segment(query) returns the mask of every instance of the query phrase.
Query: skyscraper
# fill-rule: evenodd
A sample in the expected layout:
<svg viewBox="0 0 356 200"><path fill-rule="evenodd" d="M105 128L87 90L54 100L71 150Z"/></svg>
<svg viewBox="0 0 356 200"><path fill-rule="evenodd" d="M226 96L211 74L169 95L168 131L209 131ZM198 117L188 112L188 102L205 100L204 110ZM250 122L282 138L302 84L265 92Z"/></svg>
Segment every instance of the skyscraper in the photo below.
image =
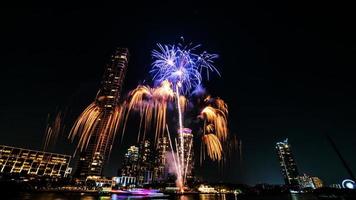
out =
<svg viewBox="0 0 356 200"><path fill-rule="evenodd" d="M126 155L125 153L124 161L123 165L121 169L121 176L136 177L137 175L138 170L139 154L139 148L136 146L130 146L128 149Z"/></svg>
<svg viewBox="0 0 356 200"><path fill-rule="evenodd" d="M183 134L184 146L183 148L179 146L178 150L178 154L181 155L183 149L184 161L184 165L183 163L184 169L184 173L182 173L186 175L186 181L193 179L194 160L193 141L193 135L191 129L187 128L183 128L183 130L179 130L179 134ZM181 137L178 137L178 144L181 144L180 139L181 141Z"/></svg>
<svg viewBox="0 0 356 200"><path fill-rule="evenodd" d="M155 162L154 179L155 181L160 182L165 181L168 177L167 155L168 151L170 151L169 146L169 142L167 137L162 137L158 139L157 147L156 158Z"/></svg>
<svg viewBox="0 0 356 200"><path fill-rule="evenodd" d="M127 48L117 48L111 57L110 61L106 66L101 84L101 87L98 92L95 100L95 104L100 107L103 112L95 127L95 130L91 137L85 150L81 152L81 153L75 176L85 179L88 176L101 176L103 172L103 168L113 144L113 134L110 134L110 128L107 127L111 116L120 99L121 91L127 69L129 53Z"/></svg>
<svg viewBox="0 0 356 200"><path fill-rule="evenodd" d="M299 185L298 184L298 175L299 175L297 167L292 153L290 144L288 142L288 138L281 142L277 142L276 145L276 149L281 168L282 173L286 185L295 186Z"/></svg>
<svg viewBox="0 0 356 200"><path fill-rule="evenodd" d="M154 163L152 155L154 155L152 153L151 144L149 140L145 140L141 142L139 146L139 150L138 175L137 180L138 184L148 184L152 182L153 178L153 165Z"/></svg>
<svg viewBox="0 0 356 200"><path fill-rule="evenodd" d="M152 153L151 144L148 140L144 140L138 146L132 146L130 147L125 155L124 162L121 168L119 176L134 177L136 178L136 183L139 185L147 184L152 182L153 178L153 167L154 161L152 157Z"/></svg>

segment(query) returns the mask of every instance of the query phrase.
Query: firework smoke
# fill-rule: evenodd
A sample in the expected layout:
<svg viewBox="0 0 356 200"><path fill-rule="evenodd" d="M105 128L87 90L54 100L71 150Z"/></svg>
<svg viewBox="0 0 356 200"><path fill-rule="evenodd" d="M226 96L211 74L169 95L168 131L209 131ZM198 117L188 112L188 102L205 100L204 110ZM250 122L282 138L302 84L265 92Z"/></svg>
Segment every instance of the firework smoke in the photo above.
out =
<svg viewBox="0 0 356 200"><path fill-rule="evenodd" d="M206 92L202 85L203 78L202 73L209 80L209 72L219 73L213 64L214 59L218 57L217 54L210 54L204 51L201 53L196 53L201 45L192 46L174 45L165 45L157 44L158 49L152 51L153 62L151 72L156 86L140 85L129 93L128 97L121 106L115 106L111 112L107 122L103 123L100 120L106 111L94 102L86 108L76 121L70 132L69 139L74 140L77 136L79 139L77 149L81 151L87 147L90 140L94 134L99 135L96 142L97 148L106 142L105 138L115 138L119 125L123 122L123 134L125 131L130 114L134 112L139 113L140 120L138 140L144 140L147 132L153 125L155 132L155 142L167 131L168 136L172 152L169 157L173 164L170 168L177 178L176 183L182 192L186 181L188 165L185 159L190 153L192 146L192 140L187 146L183 137L184 123L184 116L186 112L190 94L198 96L205 94ZM228 108L225 102L219 98L212 98L209 96L203 102L205 107L200 112L198 117L204 122L203 132L200 138L209 158L215 161L220 161L223 156L223 146L228 138L227 117L228 119ZM177 137L171 139L167 123L167 108L171 104L176 106L178 118L177 131ZM190 148L186 152L184 148ZM103 135L107 133L110 137ZM95 133L99 130L100 134Z"/></svg>
<svg viewBox="0 0 356 200"><path fill-rule="evenodd" d="M167 81L171 83L175 98L175 102L178 110L178 132L177 132L180 142L176 144L177 158L175 159L177 167L179 167L177 177L177 185L182 192L186 179L187 163L185 163L185 157L190 156L185 154L184 148L185 148L183 132L183 122L184 124L183 114L185 110L186 98L182 98L183 95L189 94L193 91L198 94L202 81L202 71L205 70L209 80L209 71L215 72L220 75L217 69L213 65L213 60L218 57L217 54L209 54L204 51L203 53L195 53L200 46L166 45L157 44L159 50L152 50L152 56L154 59L151 72L153 75L153 79L157 82L162 82ZM202 111L202 116L206 117L206 121L212 126L218 137L212 134L208 136L204 137L203 141L207 144L208 154L213 160L217 159L221 159L221 144L219 139L226 139L227 131L226 125L227 127L225 111L219 113L217 108L216 112L209 111L215 114L214 116L210 116L208 111ZM187 149L189 153L192 149Z"/></svg>

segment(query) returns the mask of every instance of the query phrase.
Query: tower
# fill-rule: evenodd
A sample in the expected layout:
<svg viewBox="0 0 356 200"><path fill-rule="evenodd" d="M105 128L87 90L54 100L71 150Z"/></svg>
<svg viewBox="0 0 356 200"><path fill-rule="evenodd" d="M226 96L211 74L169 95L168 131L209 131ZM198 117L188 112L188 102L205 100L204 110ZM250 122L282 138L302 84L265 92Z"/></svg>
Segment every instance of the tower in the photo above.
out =
<svg viewBox="0 0 356 200"><path fill-rule="evenodd" d="M130 146L128 149L126 154L125 155L124 161L123 165L121 169L121 176L136 177L137 175L138 170L139 154L139 148L136 146Z"/></svg>
<svg viewBox="0 0 356 200"><path fill-rule="evenodd" d="M80 157L75 176L84 179L90 176L101 176L103 172L103 168L109 156L109 153L113 144L113 135L107 126L115 109L119 102L124 79L126 74L128 63L129 53L127 48L117 48L114 53L113 53L109 62L105 68L103 77L101 82L101 86L96 96L95 103L102 111L102 115L98 120L92 135L85 150L81 152Z"/></svg>
<svg viewBox="0 0 356 200"><path fill-rule="evenodd" d="M132 146L128 149L126 154L125 155L124 162L119 171L119 175L121 176L134 177L138 185L148 184L152 182L153 176L153 164L151 144L148 140L144 140L137 145L139 146Z"/></svg>
<svg viewBox="0 0 356 200"><path fill-rule="evenodd" d="M299 175L297 167L292 153L290 144L288 143L288 139L286 139L282 142L277 142L276 145L276 149L281 168L282 174L284 178L286 186L287 185L294 186L298 186L298 175Z"/></svg>
<svg viewBox="0 0 356 200"><path fill-rule="evenodd" d="M153 176L153 164L152 153L151 144L149 140L143 140L139 145L139 160L138 165L139 171L137 179L139 184L141 185L144 184L148 184L152 182Z"/></svg>
<svg viewBox="0 0 356 200"><path fill-rule="evenodd" d="M155 165L154 174L154 180L158 182L162 182L166 180L168 178L167 153L170 151L169 146L169 141L167 137L163 136L164 137L159 138L157 145Z"/></svg>
<svg viewBox="0 0 356 200"><path fill-rule="evenodd" d="M193 179L194 160L193 142L193 135L191 129L187 128L183 128L182 130L179 130L179 134L183 134L183 140L184 140L183 144L184 144L183 148L180 146L181 142L180 143L181 137L178 137L178 146L179 146L178 150L178 154L181 155L183 152L184 161L184 165L183 163L184 169L183 174L185 174L185 178L184 176L185 181L191 181L189 180Z"/></svg>

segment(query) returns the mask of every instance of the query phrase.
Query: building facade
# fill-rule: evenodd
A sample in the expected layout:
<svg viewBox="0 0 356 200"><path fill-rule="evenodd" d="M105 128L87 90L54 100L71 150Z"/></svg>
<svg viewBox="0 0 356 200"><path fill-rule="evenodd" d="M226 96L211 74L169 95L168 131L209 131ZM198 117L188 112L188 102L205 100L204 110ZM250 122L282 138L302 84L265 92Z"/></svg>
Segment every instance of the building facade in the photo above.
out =
<svg viewBox="0 0 356 200"><path fill-rule="evenodd" d="M187 128L183 128L183 130L178 130L179 132L179 134L183 134L184 145L185 146L181 147L181 137L178 136L178 153L180 156L183 152L184 161L184 164L186 177L186 181L190 181L190 180L194 179L193 173L194 167L194 159L193 140L193 135L191 129Z"/></svg>
<svg viewBox="0 0 356 200"><path fill-rule="evenodd" d="M156 157L154 169L154 178L153 178L155 182L165 182L168 178L168 170L167 155L170 150L169 145L169 141L167 137L162 137L158 139L158 140L156 152Z"/></svg>
<svg viewBox="0 0 356 200"><path fill-rule="evenodd" d="M113 177L112 180L116 183L114 184L120 187L135 187L137 183L136 181L136 177L122 176L118 177Z"/></svg>
<svg viewBox="0 0 356 200"><path fill-rule="evenodd" d="M61 177L65 177L69 175L71 171L69 165L71 158L69 155L59 154L41 151L37 151L33 150L14 147L0 145L0 173L12 174L29 175L38 176Z"/></svg>
<svg viewBox="0 0 356 200"><path fill-rule="evenodd" d="M126 154L125 154L123 166L122 165L120 174L121 176L130 177L137 177L138 171L139 152L139 148L136 146L130 146L128 149Z"/></svg>
<svg viewBox="0 0 356 200"><path fill-rule="evenodd" d="M149 140L145 140L139 144L139 150L138 175L137 180L140 185L153 183L152 182L153 180L153 174L154 164L152 148L151 144Z"/></svg>
<svg viewBox="0 0 356 200"><path fill-rule="evenodd" d="M89 141L87 148L80 154L80 158L77 166L77 170L75 176L85 180L87 176L101 176L103 172L103 168L106 162L113 144L113 134L109 134L109 131L107 125L115 108L119 102L124 79L126 74L128 64L129 54L128 49L124 48L117 48L113 55L111 57L110 62L106 66L101 84L101 87L98 92L94 103L99 106L103 110L103 114L95 127L95 131Z"/></svg>
<svg viewBox="0 0 356 200"><path fill-rule="evenodd" d="M276 149L280 165L282 174L286 185L294 186L298 186L299 185L298 176L299 174L295 160L291 150L291 146L288 142L288 138L282 142L277 142L275 147Z"/></svg>
<svg viewBox="0 0 356 200"><path fill-rule="evenodd" d="M127 151L125 155L124 162L120 169L119 176L124 177L135 177L135 183L138 185L151 184L154 178L154 166L155 160L154 160L152 147L150 141L144 140L137 146L130 146ZM121 179L125 181L129 179Z"/></svg>

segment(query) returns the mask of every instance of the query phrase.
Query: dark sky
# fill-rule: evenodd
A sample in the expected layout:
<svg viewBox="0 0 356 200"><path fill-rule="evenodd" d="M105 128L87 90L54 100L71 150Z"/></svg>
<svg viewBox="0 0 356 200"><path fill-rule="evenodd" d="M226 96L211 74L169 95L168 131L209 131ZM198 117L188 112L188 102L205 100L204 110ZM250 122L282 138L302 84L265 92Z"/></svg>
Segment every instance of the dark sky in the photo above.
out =
<svg viewBox="0 0 356 200"><path fill-rule="evenodd" d="M1 144L40 149L48 113L55 113L58 108L69 107L71 110L69 118L75 118L94 98L97 91L105 63L116 46L128 47L131 55L127 76L125 82L125 93L144 80L150 82L149 70L151 61L150 52L157 42L164 43L176 43L182 35L188 41L202 44L207 51L219 53L220 57L216 63L222 74L222 78L215 78L213 83L208 84L208 89L211 94L225 99L229 106L231 132L241 138L243 145L243 156L242 163L238 163L237 154L222 176L215 165L209 164L202 170L207 178L211 180L253 184L260 183L283 183L274 148L275 143L288 137L293 149L300 172L318 176L328 184L340 182L349 176L323 134L329 133L354 172L356 174L356 160L354 154L356 150L356 103L354 71L356 47L354 22L355 16L351 5L287 4L279 2L266 4L254 3L221 6L213 4L211 8L192 5L183 7L171 6L164 7L130 8L122 7L69 9L51 8L0 8L0 68L1 72L0 127ZM121 155L116 152L107 171L107 175L115 175ZM54 151L71 154L74 145L63 145Z"/></svg>

